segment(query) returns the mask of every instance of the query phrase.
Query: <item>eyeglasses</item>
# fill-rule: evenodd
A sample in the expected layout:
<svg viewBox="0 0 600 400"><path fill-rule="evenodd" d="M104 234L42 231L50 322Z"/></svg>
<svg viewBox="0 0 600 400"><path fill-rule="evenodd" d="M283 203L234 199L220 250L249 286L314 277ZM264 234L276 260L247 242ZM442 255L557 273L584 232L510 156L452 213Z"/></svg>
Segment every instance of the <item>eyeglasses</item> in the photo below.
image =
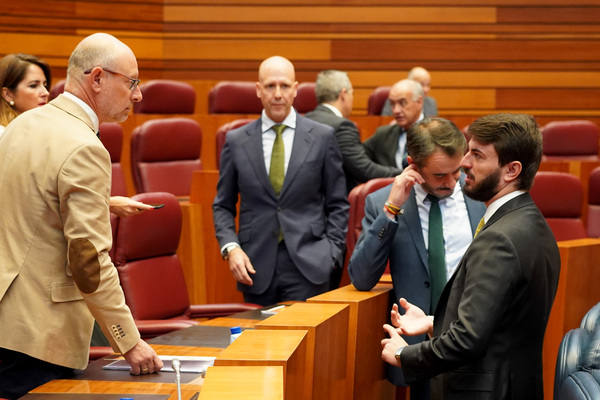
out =
<svg viewBox="0 0 600 400"><path fill-rule="evenodd" d="M110 70L104 67L99 67L101 68L105 71L112 74L119 75L129 80L130 84L129 88L130 90L134 90L138 87L140 83L140 79L136 79L128 77L128 76L118 72ZM90 74L93 68L96 68L94 67L93 67L83 72L85 73L83 74Z"/></svg>

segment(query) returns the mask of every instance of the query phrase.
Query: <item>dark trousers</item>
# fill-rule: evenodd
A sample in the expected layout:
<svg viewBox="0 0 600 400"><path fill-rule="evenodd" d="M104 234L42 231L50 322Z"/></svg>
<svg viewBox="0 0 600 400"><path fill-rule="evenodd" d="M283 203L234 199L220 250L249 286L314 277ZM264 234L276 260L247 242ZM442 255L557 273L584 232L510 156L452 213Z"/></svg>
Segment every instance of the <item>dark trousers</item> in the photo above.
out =
<svg viewBox="0 0 600 400"><path fill-rule="evenodd" d="M22 353L2 348L0 348L0 398L17 399L33 389L51 380L72 377L74 373L73 369L53 364L34 358Z"/></svg>
<svg viewBox="0 0 600 400"><path fill-rule="evenodd" d="M278 246L276 264L274 275L270 284L266 291L260 294L254 294L244 293L244 301L266 306L289 300L303 301L309 298L325 292L329 290L329 281L319 285L313 283L306 279L294 264L290 258L284 241L281 241Z"/></svg>

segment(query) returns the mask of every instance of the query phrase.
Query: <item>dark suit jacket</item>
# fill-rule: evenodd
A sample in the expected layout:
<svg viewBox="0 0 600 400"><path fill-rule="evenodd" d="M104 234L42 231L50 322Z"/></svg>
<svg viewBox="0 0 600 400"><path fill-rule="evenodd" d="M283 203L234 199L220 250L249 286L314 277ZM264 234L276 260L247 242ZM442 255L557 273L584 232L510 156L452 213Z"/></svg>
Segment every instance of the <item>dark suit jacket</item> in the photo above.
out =
<svg viewBox="0 0 600 400"><path fill-rule="evenodd" d="M394 176L401 173L401 169L388 166L380 165L372 161L367 154L363 145L360 140L359 132L355 124L350 120L337 116L329 109L323 105L319 105L316 109L306 114L305 117L330 126L334 128L334 132L342 155L348 193L354 187L359 184L374 178Z"/></svg>
<svg viewBox="0 0 600 400"><path fill-rule="evenodd" d="M219 181L213 207L214 222L217 238L221 246L231 242L239 243L250 259L256 271L252 286L238 284L240 290L257 295L265 291L270 283L274 272L280 226L291 259L303 275L310 281L316 284L326 283L334 266L342 265L348 217L348 204L341 155L331 128L298 115L291 156L280 196L277 197L270 183L265 166L262 146L261 119L229 132L221 156ZM235 225L236 205L240 195L239 231L236 235Z"/></svg>
<svg viewBox="0 0 600 400"><path fill-rule="evenodd" d="M395 156L398 149L398 140L403 131L403 129L397 124L378 127L374 135L372 136L363 143L368 156L375 162L379 164L394 167L396 167L396 163Z"/></svg>
<svg viewBox="0 0 600 400"><path fill-rule="evenodd" d="M437 375L432 381L432 392L438 394L440 399L543 399L542 372L542 347L545 329L558 283L560 259L556 241L542 215L528 193L512 199L495 212L466 252L458 268L441 295L434 319L434 336L432 340L406 347L401 354L402 369L407 381Z"/></svg>
<svg viewBox="0 0 600 400"><path fill-rule="evenodd" d="M376 285L383 273L389 260L390 270L394 287L395 301L403 297L428 313L431 307L431 294L427 252L424 241L414 188L409 197L402 207L405 212L397 217L397 223L390 221L383 211L383 206L389 195L391 189L389 185L369 195L365 203L365 216L362 222L362 231L349 264L349 272L352 283L359 290L369 290ZM464 195L469 220L464 223L469 223L473 234L485 210L484 204L473 200ZM388 373L389 380L398 386L406 384L398 367ZM425 339L425 335L404 338L410 343L418 343Z"/></svg>

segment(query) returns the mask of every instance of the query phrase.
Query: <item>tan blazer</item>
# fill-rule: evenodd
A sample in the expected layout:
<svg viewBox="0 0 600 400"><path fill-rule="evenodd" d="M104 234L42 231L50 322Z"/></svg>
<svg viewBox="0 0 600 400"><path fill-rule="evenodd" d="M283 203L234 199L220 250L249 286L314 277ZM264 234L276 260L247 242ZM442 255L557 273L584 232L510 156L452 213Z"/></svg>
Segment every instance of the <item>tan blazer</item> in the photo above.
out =
<svg viewBox="0 0 600 400"><path fill-rule="evenodd" d="M47 105L23 113L7 127L0 141L0 347L18 351L48 362L78 369L86 368L94 317L98 321L114 350L123 353L132 348L140 338L118 280L118 275L108 255L112 242L109 214L111 167L109 155L96 135L89 117L79 105L62 95Z"/></svg>

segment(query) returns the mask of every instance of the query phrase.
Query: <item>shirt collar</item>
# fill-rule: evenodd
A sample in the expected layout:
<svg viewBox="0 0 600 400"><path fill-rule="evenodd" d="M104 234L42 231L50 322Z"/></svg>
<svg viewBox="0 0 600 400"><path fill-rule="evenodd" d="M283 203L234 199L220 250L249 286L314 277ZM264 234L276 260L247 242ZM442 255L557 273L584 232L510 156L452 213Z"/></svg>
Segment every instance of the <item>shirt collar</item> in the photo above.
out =
<svg viewBox="0 0 600 400"><path fill-rule="evenodd" d="M278 124L269 118L266 113L264 108L261 115L261 120L262 124L261 128L263 133L271 129L274 125ZM280 123L285 125L290 128L295 129L296 125L296 120L297 114L293 107L292 107L289 113L286 118Z"/></svg>
<svg viewBox="0 0 600 400"><path fill-rule="evenodd" d="M99 120L96 114L90 106L84 101L73 94L69 92L65 91L63 95L73 101L81 107L89 117L92 123L95 132L98 132L99 128Z"/></svg>
<svg viewBox="0 0 600 400"><path fill-rule="evenodd" d="M493 214L503 205L514 198L526 192L522 190L516 190L505 195L496 200L490 204L487 208L483 218L486 224Z"/></svg>
<svg viewBox="0 0 600 400"><path fill-rule="evenodd" d="M341 112L334 106L328 103L321 103L322 105L330 110L337 116L343 118L343 116Z"/></svg>

